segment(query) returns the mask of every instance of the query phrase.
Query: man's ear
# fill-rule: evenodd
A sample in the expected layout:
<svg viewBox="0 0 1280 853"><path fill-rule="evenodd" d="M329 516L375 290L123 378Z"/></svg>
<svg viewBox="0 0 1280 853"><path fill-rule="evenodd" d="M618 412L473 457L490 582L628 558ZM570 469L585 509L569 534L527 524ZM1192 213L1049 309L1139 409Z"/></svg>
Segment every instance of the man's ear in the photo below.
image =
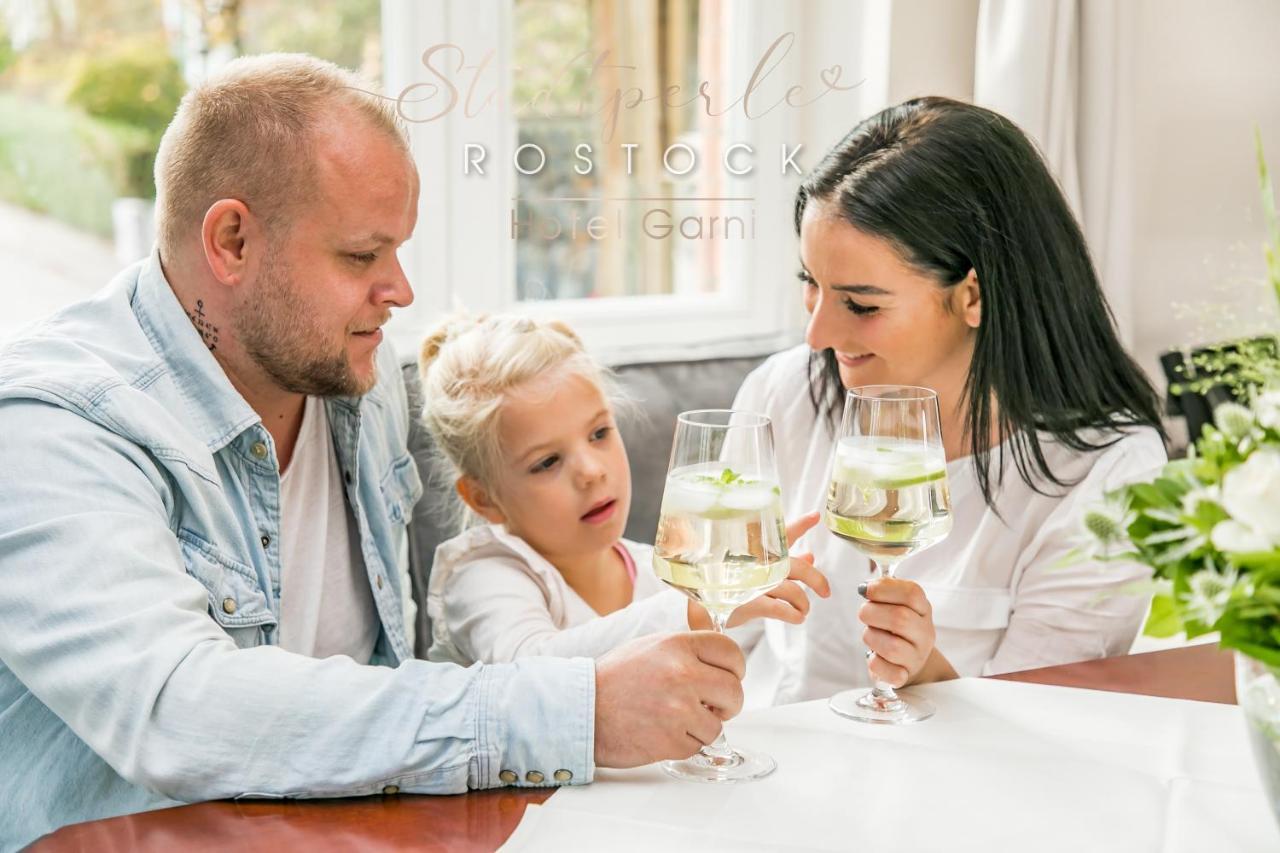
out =
<svg viewBox="0 0 1280 853"><path fill-rule="evenodd" d="M471 510L491 524L505 524L506 516L494 500L489 491L474 478L467 476L463 476L456 481L455 487L460 497Z"/></svg>
<svg viewBox="0 0 1280 853"><path fill-rule="evenodd" d="M236 286L243 282L251 265L261 259L252 256L261 248L261 240L257 233L257 224L244 202L237 199L220 199L212 204L205 215L202 225L202 246L209 269L214 278L225 285Z"/></svg>
<svg viewBox="0 0 1280 853"><path fill-rule="evenodd" d="M981 293L980 286L975 270L971 269L963 280L956 286L954 299L961 316L969 327L977 329L981 322Z"/></svg>

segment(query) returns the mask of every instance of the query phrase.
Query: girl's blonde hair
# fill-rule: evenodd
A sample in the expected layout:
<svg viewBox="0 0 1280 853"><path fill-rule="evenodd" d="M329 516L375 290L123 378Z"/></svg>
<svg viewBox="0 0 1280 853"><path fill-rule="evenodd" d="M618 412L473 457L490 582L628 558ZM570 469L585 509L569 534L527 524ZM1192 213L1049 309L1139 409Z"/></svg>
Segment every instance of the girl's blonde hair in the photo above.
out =
<svg viewBox="0 0 1280 853"><path fill-rule="evenodd" d="M501 404L513 391L533 380L553 381L560 376L577 375L587 378L612 402L621 400L611 372L597 364L587 353L579 337L564 323L507 314L484 316L458 315L442 321L427 337L420 348L419 368L424 398L423 421L455 477L467 476L492 489L502 458L498 435Z"/></svg>

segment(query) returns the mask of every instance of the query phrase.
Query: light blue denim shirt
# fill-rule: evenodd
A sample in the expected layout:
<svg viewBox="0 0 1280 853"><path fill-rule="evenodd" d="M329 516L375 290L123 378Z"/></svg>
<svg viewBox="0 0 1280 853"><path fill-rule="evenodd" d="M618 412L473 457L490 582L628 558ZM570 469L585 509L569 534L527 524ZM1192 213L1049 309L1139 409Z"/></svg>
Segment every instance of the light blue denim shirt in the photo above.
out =
<svg viewBox="0 0 1280 853"><path fill-rule="evenodd" d="M576 785L593 777L594 670L590 660L532 659L511 665L460 667L414 660L404 627L399 562L406 547L406 523L422 487L406 445L408 418L403 382L390 347L382 347L377 386L363 398L326 401L338 456L382 627L372 666L340 656L319 660L287 652L276 646L280 610L279 475L272 438L201 341L153 256L121 273L98 295L61 312L0 349L0 850L11 850L65 824L201 800L234 797L334 797L376 794L393 785L403 792L444 794L504 784L499 775L541 773L549 786L564 769Z"/></svg>

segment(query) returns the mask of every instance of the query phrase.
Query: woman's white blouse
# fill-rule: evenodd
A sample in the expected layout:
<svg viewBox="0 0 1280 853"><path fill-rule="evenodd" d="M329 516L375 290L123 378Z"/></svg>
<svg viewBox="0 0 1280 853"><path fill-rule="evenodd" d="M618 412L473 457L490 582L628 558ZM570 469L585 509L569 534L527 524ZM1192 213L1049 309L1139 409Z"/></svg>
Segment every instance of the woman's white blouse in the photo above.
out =
<svg viewBox="0 0 1280 853"><path fill-rule="evenodd" d="M1022 481L1008 456L1004 481L995 499L997 513L985 503L968 456L947 465L953 516L953 529L944 541L899 563L895 575L920 583L932 605L938 647L960 675L985 675L1127 653L1147 611L1149 596L1126 594L1124 587L1148 576L1148 570L1133 564L1086 562L1065 567L1056 564L1081 541L1081 514L1106 491L1150 473L1166 461L1165 449L1155 429L1135 429L1110 448L1083 454L1042 438L1045 457L1058 478L1075 486L1041 486L1049 495L1039 494ZM773 702L780 703L823 697L845 688L869 684L856 587L871 576L870 561L819 523L793 550L814 552L817 567L830 578L833 594L826 600L812 596L813 607L804 626L769 622L748 668L774 673ZM733 407L766 413L773 421L784 506L789 518L824 507L834 435L816 416L808 385L808 347L802 345L771 357L744 381Z"/></svg>
<svg viewBox="0 0 1280 853"><path fill-rule="evenodd" d="M678 591L664 586L651 569L652 547L622 540L637 567L633 603L620 610L602 617L567 584L560 572L522 539L493 524L470 529L437 547L428 586L427 606L433 635L428 659L469 665L476 662L499 663L530 656L597 657L633 638L649 634L688 630L688 599Z"/></svg>

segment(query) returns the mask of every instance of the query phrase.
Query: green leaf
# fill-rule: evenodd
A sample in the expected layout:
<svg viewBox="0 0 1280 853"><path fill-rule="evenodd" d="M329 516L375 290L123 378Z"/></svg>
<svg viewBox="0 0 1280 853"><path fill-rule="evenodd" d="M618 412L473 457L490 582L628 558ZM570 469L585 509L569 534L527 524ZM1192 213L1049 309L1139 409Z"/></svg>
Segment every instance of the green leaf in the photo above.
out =
<svg viewBox="0 0 1280 853"><path fill-rule="evenodd" d="M1177 605L1171 595L1158 595L1152 598L1151 609L1142 632L1147 636L1158 638L1165 638L1175 636L1183 631L1183 624L1178 612Z"/></svg>
<svg viewBox="0 0 1280 853"><path fill-rule="evenodd" d="M1249 639L1228 634L1223 632L1220 642L1222 647L1235 649L1250 657L1260 661L1272 668L1280 667L1280 648L1258 644Z"/></svg>
<svg viewBox="0 0 1280 853"><path fill-rule="evenodd" d="M1203 535L1198 534L1184 541L1180 544L1161 553L1156 558L1156 563L1160 565L1166 565L1186 560L1207 544Z"/></svg>
<svg viewBox="0 0 1280 853"><path fill-rule="evenodd" d="M1177 506L1178 502L1168 496L1154 485L1147 483L1135 483L1128 487L1129 492L1145 505L1160 508L1172 508Z"/></svg>
<svg viewBox="0 0 1280 853"><path fill-rule="evenodd" d="M1218 523L1230 518L1229 514L1216 502L1209 500L1201 500L1196 503L1193 518L1197 528L1208 535Z"/></svg>
<svg viewBox="0 0 1280 853"><path fill-rule="evenodd" d="M1253 571L1280 571L1280 552L1274 551L1265 551L1263 552L1239 553L1230 555L1230 560L1238 569Z"/></svg>
<svg viewBox="0 0 1280 853"><path fill-rule="evenodd" d="M1148 517L1168 524L1179 525L1184 523L1180 514L1171 510L1154 508L1147 508L1142 511L1142 514Z"/></svg>
<svg viewBox="0 0 1280 853"><path fill-rule="evenodd" d="M1160 476L1154 482L1155 488L1168 500L1175 504L1179 504L1190 488L1187 484L1165 476Z"/></svg>
<svg viewBox="0 0 1280 853"><path fill-rule="evenodd" d="M741 479L741 475L734 471L730 468L726 467L723 471L719 479L720 483L723 485L729 485Z"/></svg>
<svg viewBox="0 0 1280 853"><path fill-rule="evenodd" d="M1150 534L1141 539L1141 544L1146 545L1153 545L1166 544L1181 541L1197 535L1197 531L1191 528L1183 527L1178 527Z"/></svg>

